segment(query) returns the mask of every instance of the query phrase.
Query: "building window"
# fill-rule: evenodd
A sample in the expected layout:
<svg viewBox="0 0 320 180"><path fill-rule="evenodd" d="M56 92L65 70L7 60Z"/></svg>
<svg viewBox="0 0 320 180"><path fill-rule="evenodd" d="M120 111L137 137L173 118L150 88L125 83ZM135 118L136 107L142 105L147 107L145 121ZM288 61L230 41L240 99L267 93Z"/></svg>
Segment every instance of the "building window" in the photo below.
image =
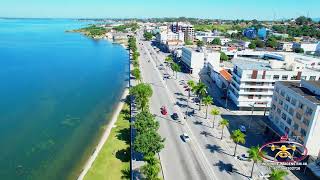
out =
<svg viewBox="0 0 320 180"><path fill-rule="evenodd" d="M272 110L275 110L276 108L275 104L272 104Z"/></svg>
<svg viewBox="0 0 320 180"><path fill-rule="evenodd" d="M281 122L280 123L280 128L283 129L284 129L285 125Z"/></svg>
<svg viewBox="0 0 320 180"><path fill-rule="evenodd" d="M301 76L301 80L302 79L306 80L306 76Z"/></svg>
<svg viewBox="0 0 320 180"><path fill-rule="evenodd" d="M290 115L293 116L294 112L293 108L290 107L289 112Z"/></svg>
<svg viewBox="0 0 320 180"><path fill-rule="evenodd" d="M306 136L306 131L303 129L301 129L300 132L303 136Z"/></svg>
<svg viewBox="0 0 320 180"><path fill-rule="evenodd" d="M283 105L283 101L281 100L279 100L279 104L282 105Z"/></svg>
<svg viewBox="0 0 320 180"><path fill-rule="evenodd" d="M299 127L297 123L294 123L294 126L293 126L295 130L298 130Z"/></svg>
<svg viewBox="0 0 320 180"><path fill-rule="evenodd" d="M288 105L286 104L284 104L284 107L285 111L289 112L288 111Z"/></svg>
<svg viewBox="0 0 320 180"><path fill-rule="evenodd" d="M273 80L279 80L279 75L274 75L273 78Z"/></svg>
<svg viewBox="0 0 320 180"><path fill-rule="evenodd" d="M249 95L248 98L249 99L253 99L253 95Z"/></svg>
<svg viewBox="0 0 320 180"><path fill-rule="evenodd" d="M297 100L293 98L291 99L291 103L293 106L297 106L296 105Z"/></svg>
<svg viewBox="0 0 320 180"><path fill-rule="evenodd" d="M287 94L286 99L289 103L290 102L290 98L291 99Z"/></svg>
<svg viewBox="0 0 320 180"><path fill-rule="evenodd" d="M292 119L288 118L287 117L287 122L290 126L292 122Z"/></svg>
<svg viewBox="0 0 320 180"><path fill-rule="evenodd" d="M301 114L297 112L296 113L296 118L299 120L301 120Z"/></svg>
<svg viewBox="0 0 320 180"><path fill-rule="evenodd" d="M300 102L299 104L299 108L303 110L304 108L304 104Z"/></svg>
<svg viewBox="0 0 320 180"><path fill-rule="evenodd" d="M309 122L310 122L308 119L304 118L303 123L308 127L309 126Z"/></svg>
<svg viewBox="0 0 320 180"><path fill-rule="evenodd" d="M275 90L278 94L279 92L279 88L277 87L275 87Z"/></svg>
<svg viewBox="0 0 320 180"><path fill-rule="evenodd" d="M310 76L310 79L308 80L316 80L316 76Z"/></svg>
<svg viewBox="0 0 320 180"><path fill-rule="evenodd" d="M297 76L293 76L292 75L291 80L296 80L297 78Z"/></svg>
<svg viewBox="0 0 320 180"><path fill-rule="evenodd" d="M281 118L284 120L286 120L286 114L284 113L282 113Z"/></svg>
<svg viewBox="0 0 320 180"><path fill-rule="evenodd" d="M282 78L282 80L287 80L288 79L288 75L283 75Z"/></svg>
<svg viewBox="0 0 320 180"><path fill-rule="evenodd" d="M284 97L285 97L285 91L283 90L281 90L280 95Z"/></svg>
<svg viewBox="0 0 320 180"><path fill-rule="evenodd" d="M278 107L277 109L277 112L280 116L281 112L281 111Z"/></svg>
<svg viewBox="0 0 320 180"><path fill-rule="evenodd" d="M277 102L278 100L277 96L275 94L273 100L274 98L274 102Z"/></svg>
<svg viewBox="0 0 320 180"><path fill-rule="evenodd" d="M311 108L307 107L306 110L306 112L305 112L307 116L311 116L313 114L313 110Z"/></svg>

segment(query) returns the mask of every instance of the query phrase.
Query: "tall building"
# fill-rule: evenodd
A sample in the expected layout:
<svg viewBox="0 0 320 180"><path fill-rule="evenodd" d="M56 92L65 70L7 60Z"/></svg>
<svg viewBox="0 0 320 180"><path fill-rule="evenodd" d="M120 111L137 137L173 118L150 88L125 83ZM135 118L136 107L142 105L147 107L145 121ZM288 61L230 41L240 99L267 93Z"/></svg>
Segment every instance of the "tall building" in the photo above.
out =
<svg viewBox="0 0 320 180"><path fill-rule="evenodd" d="M260 59L252 59L248 58L238 57L233 60L234 66L232 74L232 80L228 91L230 99L237 105L239 109L250 109L254 106L255 110L264 110L270 106L274 89L275 82L280 80L285 81L295 81L303 79L310 80L320 80L320 69L310 68L308 65L309 61L299 58L295 57L295 53L291 53L283 57L283 59L272 59L268 60ZM317 60L320 62L320 59Z"/></svg>
<svg viewBox="0 0 320 180"><path fill-rule="evenodd" d="M197 75L204 69L206 69L209 62L213 67L219 67L220 59L220 52L218 52L210 50L203 48L192 48L182 47L181 61L186 69L190 74Z"/></svg>
<svg viewBox="0 0 320 180"><path fill-rule="evenodd" d="M275 91L273 95L271 109L270 108L269 118L274 127L277 127L277 131L287 135L293 139L295 139L302 144L306 146L308 150L308 154L314 156L318 157L320 154L320 139L319 141L320 133L320 81L307 81L303 80L300 82L278 81L275 85Z"/></svg>
<svg viewBox="0 0 320 180"><path fill-rule="evenodd" d="M172 23L170 26L171 31L175 33L180 32L180 31L184 33L185 42L186 41L193 41L194 39L195 34L193 26L189 23L188 23L174 22L176 23Z"/></svg>

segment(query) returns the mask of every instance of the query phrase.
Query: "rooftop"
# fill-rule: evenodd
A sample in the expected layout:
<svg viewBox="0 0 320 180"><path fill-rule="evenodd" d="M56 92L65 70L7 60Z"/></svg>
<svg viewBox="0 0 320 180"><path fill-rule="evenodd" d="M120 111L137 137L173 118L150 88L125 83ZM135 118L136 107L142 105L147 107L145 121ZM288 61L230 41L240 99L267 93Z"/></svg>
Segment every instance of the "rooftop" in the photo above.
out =
<svg viewBox="0 0 320 180"><path fill-rule="evenodd" d="M282 85L287 87L292 90L296 93L312 102L315 104L320 105L320 97L313 93L309 90L306 88L301 86L300 83L301 82L284 81L278 81L278 83L282 84ZM320 88L320 81L308 81L308 83L310 83L319 88Z"/></svg>
<svg viewBox="0 0 320 180"><path fill-rule="evenodd" d="M232 61L234 65L239 67L244 70L249 70L253 69L258 70L270 70L272 69L269 64L268 61L263 60L259 60L250 58L236 58L232 60Z"/></svg>
<svg viewBox="0 0 320 180"><path fill-rule="evenodd" d="M220 74L225 80L230 81L231 81L232 77L232 76L227 70L223 69L220 71Z"/></svg>

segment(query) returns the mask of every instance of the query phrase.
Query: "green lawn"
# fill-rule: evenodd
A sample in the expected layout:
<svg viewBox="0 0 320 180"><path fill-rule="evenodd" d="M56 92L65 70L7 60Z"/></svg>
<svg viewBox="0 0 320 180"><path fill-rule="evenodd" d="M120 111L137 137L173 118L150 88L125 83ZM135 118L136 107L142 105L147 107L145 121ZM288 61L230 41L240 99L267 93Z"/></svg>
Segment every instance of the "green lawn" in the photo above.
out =
<svg viewBox="0 0 320 180"><path fill-rule="evenodd" d="M129 146L130 140L130 136L129 109L128 105L125 104L123 109L120 114L116 123L116 127L112 128L112 130L108 138L98 156L94 162L92 166L86 175L84 179L87 180L110 180L129 179L129 171L130 151Z"/></svg>

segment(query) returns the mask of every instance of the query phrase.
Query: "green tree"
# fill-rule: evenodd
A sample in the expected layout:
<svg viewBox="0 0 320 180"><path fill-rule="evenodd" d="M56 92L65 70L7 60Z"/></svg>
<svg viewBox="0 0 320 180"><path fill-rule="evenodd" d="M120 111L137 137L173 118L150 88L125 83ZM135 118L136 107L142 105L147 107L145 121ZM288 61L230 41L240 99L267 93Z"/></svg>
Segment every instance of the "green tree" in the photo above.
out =
<svg viewBox="0 0 320 180"><path fill-rule="evenodd" d="M138 82L141 82L141 73L139 69L138 68L134 68L131 72L131 73L135 78Z"/></svg>
<svg viewBox="0 0 320 180"><path fill-rule="evenodd" d="M210 112L211 115L213 115L213 127L214 129L214 125L216 118L217 115L220 115L220 112L218 108L213 108Z"/></svg>
<svg viewBox="0 0 320 180"><path fill-rule="evenodd" d="M137 68L139 67L139 63L138 60L133 60L133 65L136 69Z"/></svg>
<svg viewBox="0 0 320 180"><path fill-rule="evenodd" d="M256 44L253 42L252 42L248 45L249 49L256 49Z"/></svg>
<svg viewBox="0 0 320 180"><path fill-rule="evenodd" d="M304 16L301 16L297 18L296 17L295 21L297 25L307 25L312 22L312 19L310 18L308 18Z"/></svg>
<svg viewBox="0 0 320 180"><path fill-rule="evenodd" d="M159 122L155 120L155 117L148 111L142 111L135 116L134 127L137 131L139 133L143 133L149 131L157 131L159 128Z"/></svg>
<svg viewBox="0 0 320 180"><path fill-rule="evenodd" d="M272 180L283 180L284 178L284 177L288 175L288 172L284 170L280 169L271 169L271 173L269 174L269 178L267 179Z"/></svg>
<svg viewBox="0 0 320 180"><path fill-rule="evenodd" d="M229 59L229 58L224 52L220 52L220 61L228 61Z"/></svg>
<svg viewBox="0 0 320 180"><path fill-rule="evenodd" d="M174 62L172 56L167 56L165 59L166 64L167 62L167 66L172 66L170 65Z"/></svg>
<svg viewBox="0 0 320 180"><path fill-rule="evenodd" d="M304 49L299 47L298 48L294 48L293 51L296 53L304 53Z"/></svg>
<svg viewBox="0 0 320 180"><path fill-rule="evenodd" d="M190 92L192 88L193 89L195 85L195 82L193 80L189 80L187 83L188 87L189 85L188 92L188 98L190 98L191 94Z"/></svg>
<svg viewBox="0 0 320 180"><path fill-rule="evenodd" d="M172 63L171 67L174 73L175 71L176 75L176 80L177 78L177 73L181 71L181 67L176 63Z"/></svg>
<svg viewBox="0 0 320 180"><path fill-rule="evenodd" d="M247 151L249 155L249 160L250 158L253 162L253 163L250 176L251 178L253 175L254 165L259 162L262 162L263 160L262 156L260 156L266 153L262 151L261 152L260 154L259 151L260 147L258 146L252 146L254 147L249 147L251 148Z"/></svg>
<svg viewBox="0 0 320 180"><path fill-rule="evenodd" d="M266 41L266 45L267 47L276 48L278 45L278 43L276 39L272 37L268 38L268 40Z"/></svg>
<svg viewBox="0 0 320 180"><path fill-rule="evenodd" d="M221 127L222 128L221 139L222 141L223 136L224 128L229 126L229 121L226 119L222 119L219 124Z"/></svg>
<svg viewBox="0 0 320 180"><path fill-rule="evenodd" d="M260 48L264 48L265 46L264 42L258 39L257 39L253 41L256 45L256 47Z"/></svg>
<svg viewBox="0 0 320 180"><path fill-rule="evenodd" d="M196 85L195 90L195 92L197 95L200 101L199 104L199 111L201 110L202 100L202 98L206 95L207 91L206 92L207 87L204 83L200 82Z"/></svg>
<svg viewBox="0 0 320 180"><path fill-rule="evenodd" d="M137 85L131 88L130 89L129 94L135 97L135 101L138 109L143 111L144 110L148 107L149 98L152 96L153 92L151 87L150 84L141 83Z"/></svg>
<svg viewBox="0 0 320 180"><path fill-rule="evenodd" d="M234 156L236 156L236 152L237 146L239 143L244 144L245 142L245 136L247 136L243 133L238 129L238 130L233 131L231 135L231 139L234 141L235 145Z"/></svg>
<svg viewBox="0 0 320 180"><path fill-rule="evenodd" d="M144 159L147 163L141 167L141 171L144 176L149 180L160 180L160 178L158 177L160 170L160 166L159 161L155 156L151 155L147 156Z"/></svg>
<svg viewBox="0 0 320 180"><path fill-rule="evenodd" d="M220 38L214 38L211 42L212 45L222 45L221 40Z"/></svg>
<svg viewBox="0 0 320 180"><path fill-rule="evenodd" d="M206 120L208 116L208 110L209 104L210 106L213 102L213 100L211 96L208 95L203 98L203 103L206 107Z"/></svg>
<svg viewBox="0 0 320 180"><path fill-rule="evenodd" d="M203 47L204 46L204 42L199 40L197 42L197 46L199 47Z"/></svg>
<svg viewBox="0 0 320 180"><path fill-rule="evenodd" d="M186 40L185 43L185 45L193 45L193 42L189 40Z"/></svg>
<svg viewBox="0 0 320 180"><path fill-rule="evenodd" d="M145 40L150 41L152 39L153 35L151 32L149 32L145 31L143 37L144 35Z"/></svg>
<svg viewBox="0 0 320 180"><path fill-rule="evenodd" d="M138 133L134 141L134 147L135 151L142 153L144 156L153 155L160 152L164 147L164 143L165 139L162 138L157 132L152 130L153 131L147 131L143 133Z"/></svg>

